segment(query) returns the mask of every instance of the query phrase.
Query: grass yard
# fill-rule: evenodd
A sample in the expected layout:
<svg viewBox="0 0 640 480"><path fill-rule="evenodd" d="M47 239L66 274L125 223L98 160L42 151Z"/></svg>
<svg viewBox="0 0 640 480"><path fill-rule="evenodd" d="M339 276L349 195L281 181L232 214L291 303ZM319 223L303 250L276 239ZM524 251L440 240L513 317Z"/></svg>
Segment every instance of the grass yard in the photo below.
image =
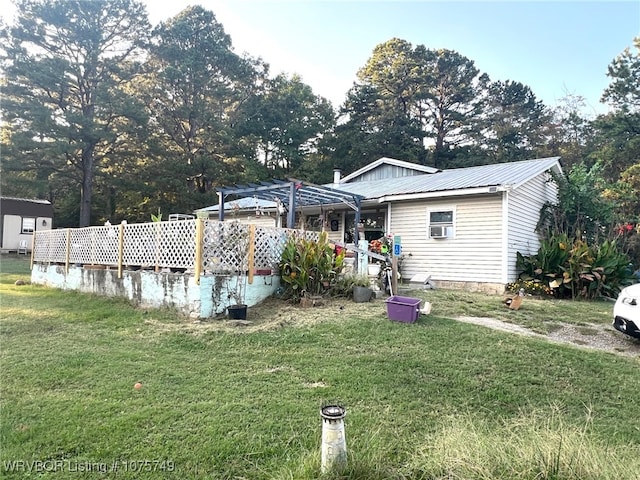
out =
<svg viewBox="0 0 640 480"><path fill-rule="evenodd" d="M239 327L219 319L198 324L167 311L137 309L124 301L13 283L29 277L27 260L3 256L0 277L0 354L1 380L0 471L5 478L112 478L116 478L243 479L514 479L637 480L640 469L640 422L637 414L640 359L559 345L458 322L447 318L460 315L507 316L509 320L544 330L547 318L571 322L610 322L611 304L531 301L528 309L508 312L495 297L443 291L423 292L439 299L431 315L411 325L388 321L381 299L359 313L338 301L312 309L285 306L268 314L279 318L263 328ZM345 472L320 476L320 404L337 399L347 407L346 430L349 463ZM258 307L248 313L258 318L268 315ZM309 320L321 311L322 319Z"/></svg>

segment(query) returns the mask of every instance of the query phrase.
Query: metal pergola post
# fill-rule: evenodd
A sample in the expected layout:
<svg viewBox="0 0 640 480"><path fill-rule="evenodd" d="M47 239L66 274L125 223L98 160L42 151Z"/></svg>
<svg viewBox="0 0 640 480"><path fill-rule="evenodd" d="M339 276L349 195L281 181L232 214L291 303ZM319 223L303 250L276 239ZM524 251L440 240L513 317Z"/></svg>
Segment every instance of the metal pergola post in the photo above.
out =
<svg viewBox="0 0 640 480"><path fill-rule="evenodd" d="M289 188L289 192L287 220L287 228L291 229L295 228L295 219L296 197L295 199L296 193L296 186L295 182L291 182Z"/></svg>

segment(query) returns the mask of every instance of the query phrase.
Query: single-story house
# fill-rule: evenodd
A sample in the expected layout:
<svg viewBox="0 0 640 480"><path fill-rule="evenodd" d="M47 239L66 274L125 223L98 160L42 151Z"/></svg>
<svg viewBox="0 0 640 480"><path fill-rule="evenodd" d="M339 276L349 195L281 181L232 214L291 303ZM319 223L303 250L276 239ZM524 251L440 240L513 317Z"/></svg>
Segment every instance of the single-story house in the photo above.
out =
<svg viewBox="0 0 640 480"><path fill-rule="evenodd" d="M360 218L359 236L371 241L386 235L399 237L403 256L402 275L405 280L420 275L431 275L431 281L440 286L502 293L506 284L517 279L516 253L535 254L539 246L539 238L535 230L542 205L557 200L557 188L549 173L563 174L558 157L554 157L463 168L442 170L384 157L342 178L337 171L334 175L334 183L324 186L331 190L353 195L359 203L358 212L341 202L330 204L301 206L295 211L296 226L312 230L326 230L332 241L350 243L354 241L357 214ZM282 202L258 203L260 190L256 188L256 198L244 197L234 208L233 201L224 202L224 211L233 211L236 215L225 217L251 223L261 208L268 212L270 221L280 224L283 216Z"/></svg>
<svg viewBox="0 0 640 480"><path fill-rule="evenodd" d="M48 200L30 199L7 197L0 197L0 247L3 252L17 251L25 253L31 250L34 231L47 230L52 229L53 213L53 206Z"/></svg>

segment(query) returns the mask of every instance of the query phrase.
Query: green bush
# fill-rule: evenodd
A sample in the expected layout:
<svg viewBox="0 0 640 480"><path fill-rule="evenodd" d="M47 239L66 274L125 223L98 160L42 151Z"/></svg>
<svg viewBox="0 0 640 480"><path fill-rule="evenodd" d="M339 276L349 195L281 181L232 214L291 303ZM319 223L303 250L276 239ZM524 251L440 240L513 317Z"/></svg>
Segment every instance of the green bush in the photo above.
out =
<svg viewBox="0 0 640 480"><path fill-rule="evenodd" d="M632 282L632 270L628 256L621 252L615 241L606 241L598 246L590 246L582 240L568 238L566 235L559 235L543 241L536 255L524 256L518 252L516 266L521 272L518 280L531 285L540 284L543 290L550 289L556 297L593 299L603 297L616 297L621 289ZM511 291L512 284L506 286Z"/></svg>
<svg viewBox="0 0 640 480"><path fill-rule="evenodd" d="M329 243L326 232L322 232L317 242L299 237L291 237L285 245L279 265L282 283L285 288L284 297L299 301L305 294L318 295L326 293L337 275L343 268L344 253L336 254L333 245Z"/></svg>
<svg viewBox="0 0 640 480"><path fill-rule="evenodd" d="M351 297L353 294L354 287L358 286L365 287L370 287L371 283L367 275L355 274L346 274L337 276L329 291L329 295L336 297Z"/></svg>
<svg viewBox="0 0 640 480"><path fill-rule="evenodd" d="M518 279L517 281L507 284L506 289L508 292L515 293L520 291L520 289L524 289L526 294L542 296L553 296L553 290L549 286L538 279L532 279L528 280Z"/></svg>

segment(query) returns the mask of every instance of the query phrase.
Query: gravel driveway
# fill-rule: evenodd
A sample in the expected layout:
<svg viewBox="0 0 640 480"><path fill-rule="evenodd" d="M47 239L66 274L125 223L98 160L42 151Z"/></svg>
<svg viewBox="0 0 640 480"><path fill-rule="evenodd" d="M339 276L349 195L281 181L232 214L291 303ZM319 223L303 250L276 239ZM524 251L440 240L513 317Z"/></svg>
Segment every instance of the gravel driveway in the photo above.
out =
<svg viewBox="0 0 640 480"><path fill-rule="evenodd" d="M612 326L599 324L577 325L558 323L553 331L547 335L534 332L524 327L492 318L462 316L456 318L456 320L514 333L541 338L560 343L567 343L586 348L596 349L632 357L640 358L640 340L632 338L614 330Z"/></svg>

